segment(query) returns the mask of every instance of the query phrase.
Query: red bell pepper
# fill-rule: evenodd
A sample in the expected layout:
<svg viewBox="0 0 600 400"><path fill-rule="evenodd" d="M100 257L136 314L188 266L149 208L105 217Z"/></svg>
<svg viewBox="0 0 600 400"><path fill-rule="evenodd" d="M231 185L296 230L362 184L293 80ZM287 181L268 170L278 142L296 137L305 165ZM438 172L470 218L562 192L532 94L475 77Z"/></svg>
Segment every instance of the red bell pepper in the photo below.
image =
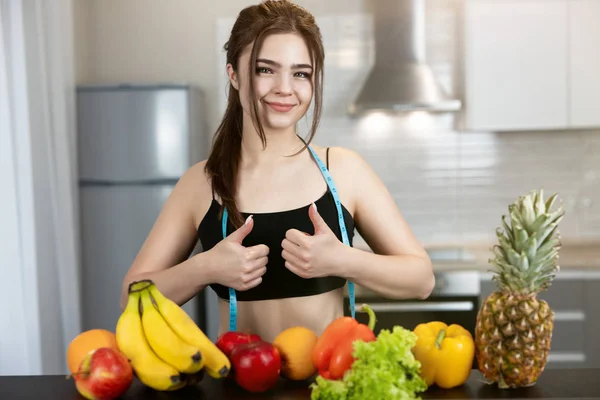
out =
<svg viewBox="0 0 600 400"><path fill-rule="evenodd" d="M339 379L343 377L345 371L349 370L354 361L353 352L353 343L358 340L366 342L372 341L376 339L373 329L376 321L375 314L371 308L364 303L359 311L367 312L369 316L369 320L368 325L358 323L358 321L350 317L341 317L335 320L329 325L318 339L313 351L313 363L320 375L327 379Z"/></svg>

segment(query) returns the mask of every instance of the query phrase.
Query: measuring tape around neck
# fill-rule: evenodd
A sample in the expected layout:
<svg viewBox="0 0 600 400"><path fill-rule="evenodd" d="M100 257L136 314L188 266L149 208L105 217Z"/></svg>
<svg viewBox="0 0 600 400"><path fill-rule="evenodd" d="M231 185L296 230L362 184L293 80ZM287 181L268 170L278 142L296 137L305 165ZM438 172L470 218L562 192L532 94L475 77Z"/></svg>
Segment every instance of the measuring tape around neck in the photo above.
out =
<svg viewBox="0 0 600 400"><path fill-rule="evenodd" d="M340 228L343 244L350 246L348 235L344 218L340 199L335 184L331 175L325 165L310 146L307 146L316 161L325 180L333 196L338 216L338 221ZM229 319L229 331L236 331L237 327L237 298L235 289L229 287L229 308L230 312ZM355 318L355 296L354 283L348 280L348 291L351 314L352 318ZM222 219L222 234L223 238L227 238L227 229L228 213L227 209L224 209Z"/></svg>
<svg viewBox="0 0 600 400"><path fill-rule="evenodd" d="M338 220L343 242L345 245L350 246L348 235L342 209L341 203L335 183L328 169L315 152L309 145L308 148L313 156L319 167L323 176L325 179L334 199L335 205L337 210ZM348 292L350 309L352 318L355 318L355 296L354 283L348 280Z"/></svg>

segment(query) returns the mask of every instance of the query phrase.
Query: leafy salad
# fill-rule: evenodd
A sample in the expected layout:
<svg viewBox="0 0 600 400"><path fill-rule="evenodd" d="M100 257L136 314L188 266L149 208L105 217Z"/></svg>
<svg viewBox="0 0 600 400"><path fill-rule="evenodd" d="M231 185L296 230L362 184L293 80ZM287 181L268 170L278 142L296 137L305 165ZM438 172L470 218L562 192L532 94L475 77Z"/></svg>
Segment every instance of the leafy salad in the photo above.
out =
<svg viewBox="0 0 600 400"><path fill-rule="evenodd" d="M395 326L392 331L385 329L381 330L375 341L368 342L356 341L353 345L355 362L341 380L329 380L317 375L315 383L311 384L311 400L346 400L373 399L418 399L417 393L425 391L427 387L426 383L420 376L421 363L415 359L411 350L417 342L417 336L413 332L399 326Z"/></svg>

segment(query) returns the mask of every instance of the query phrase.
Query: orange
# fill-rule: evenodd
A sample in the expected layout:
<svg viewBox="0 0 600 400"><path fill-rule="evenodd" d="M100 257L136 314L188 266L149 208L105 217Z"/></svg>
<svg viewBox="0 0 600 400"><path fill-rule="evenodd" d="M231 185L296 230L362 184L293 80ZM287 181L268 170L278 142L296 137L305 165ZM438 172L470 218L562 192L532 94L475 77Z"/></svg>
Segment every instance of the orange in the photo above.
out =
<svg viewBox="0 0 600 400"><path fill-rule="evenodd" d="M312 360L312 353L317 341L318 337L313 331L305 327L298 326L284 330L277 336L273 342L273 346L277 348L281 355L282 364L281 369L283 376L291 380L303 380L312 376L317 371Z"/></svg>
<svg viewBox="0 0 600 400"><path fill-rule="evenodd" d="M92 329L81 333L72 340L69 345L67 351L67 363L71 374L77 372L80 364L84 357L90 352L96 349L104 347L109 347L119 351L115 334L107 330L101 329Z"/></svg>

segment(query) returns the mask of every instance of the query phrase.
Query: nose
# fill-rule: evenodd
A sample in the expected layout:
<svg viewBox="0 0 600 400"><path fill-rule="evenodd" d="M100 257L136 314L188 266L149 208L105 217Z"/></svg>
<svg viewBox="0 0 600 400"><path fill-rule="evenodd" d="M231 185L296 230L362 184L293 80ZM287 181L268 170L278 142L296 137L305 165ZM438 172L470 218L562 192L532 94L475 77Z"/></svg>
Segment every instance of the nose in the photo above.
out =
<svg viewBox="0 0 600 400"><path fill-rule="evenodd" d="M285 96L293 94L292 93L292 83L290 77L284 74L280 74L282 75L279 75L275 89L277 94Z"/></svg>

